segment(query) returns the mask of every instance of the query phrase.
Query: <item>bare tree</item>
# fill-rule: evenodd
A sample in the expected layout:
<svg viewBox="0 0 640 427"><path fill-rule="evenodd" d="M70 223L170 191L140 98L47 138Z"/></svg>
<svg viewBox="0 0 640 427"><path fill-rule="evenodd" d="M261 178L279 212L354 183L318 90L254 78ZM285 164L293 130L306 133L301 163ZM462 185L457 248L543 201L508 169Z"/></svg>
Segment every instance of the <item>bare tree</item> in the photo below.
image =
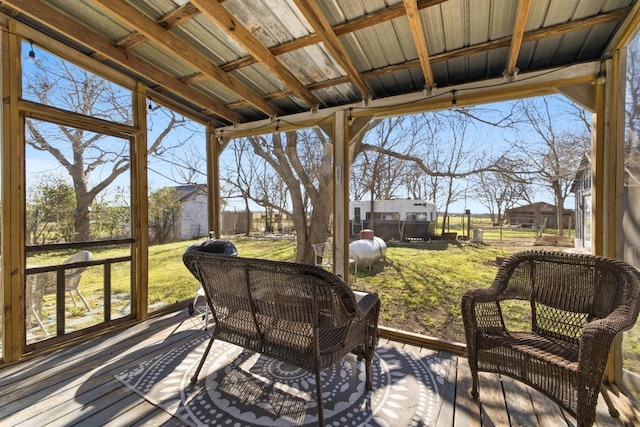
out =
<svg viewBox="0 0 640 427"><path fill-rule="evenodd" d="M265 168L265 161L252 153L253 149L248 139L242 138L231 141L232 146L230 150L233 156L229 162L224 166L224 170L220 177L221 181L221 185L225 192L224 199L241 199L244 205L246 216L245 234L248 235L251 231L250 226L251 222L250 209L250 202L259 198L252 193L256 186L256 182L260 179L260 175Z"/></svg>
<svg viewBox="0 0 640 427"><path fill-rule="evenodd" d="M75 206L73 211L76 241L86 241L91 239L91 205L98 195L130 168L129 141L71 126L30 119L26 123L26 142L36 150L49 153L69 173L75 193ZM46 105L53 105L83 115L120 123L131 123L131 93L104 79L61 59L43 52L39 57L37 65L24 72L24 96ZM161 153L168 148L162 145L170 130L184 122L172 113L164 123L164 128L148 148L149 153Z"/></svg>
<svg viewBox="0 0 640 427"><path fill-rule="evenodd" d="M310 243L325 242L329 235L329 226L333 202L332 179L332 143L320 129L305 129L307 130L285 132L247 138L255 153L263 159L280 177L287 189L291 206L290 214L296 229L297 249L296 262L312 263L314 254ZM271 201L255 199L253 200L283 213L284 209Z"/></svg>
<svg viewBox="0 0 640 427"><path fill-rule="evenodd" d="M519 151L522 162L528 165L528 169L531 179L551 191L555 201L559 236L564 234L563 218L565 201L568 196L582 157L590 149L590 140L580 133L562 127L562 121L559 116L567 111L553 110L548 98L544 97L522 101L521 106L523 114L526 119L525 123L533 132L531 137L514 143L514 148Z"/></svg>
<svg viewBox="0 0 640 427"><path fill-rule="evenodd" d="M354 160L351 170L352 193L356 201L367 195L371 204L370 209L371 214L369 227L374 228L375 215L374 200L386 200L401 197L399 191L406 183L405 179L408 169L408 164L397 158L382 153L378 151L371 151L363 150ZM367 135L367 140L374 140L377 146L384 150L403 151L412 151L410 141L415 135L410 126L411 122L403 117L396 117L380 121Z"/></svg>
<svg viewBox="0 0 640 427"><path fill-rule="evenodd" d="M474 194L474 198L489 210L492 223L499 225L500 240L502 240L502 234L504 222L504 213L509 209L515 206L518 201L521 200L525 191L525 185L522 181L515 179L509 174L494 172L483 172L475 176L472 180L472 182L477 191Z"/></svg>

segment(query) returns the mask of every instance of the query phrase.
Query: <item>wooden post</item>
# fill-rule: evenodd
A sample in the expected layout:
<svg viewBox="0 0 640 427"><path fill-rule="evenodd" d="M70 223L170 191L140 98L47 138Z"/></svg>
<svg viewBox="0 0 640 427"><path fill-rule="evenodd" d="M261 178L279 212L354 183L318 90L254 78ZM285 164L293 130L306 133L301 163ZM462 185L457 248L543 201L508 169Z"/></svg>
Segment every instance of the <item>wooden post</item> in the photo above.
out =
<svg viewBox="0 0 640 427"><path fill-rule="evenodd" d="M2 121L2 234L2 261L3 311L2 315L3 327L2 332L3 340L2 355L5 362L19 360L23 351L22 345L25 323L24 319L25 235L25 211L24 202L25 196L24 173L24 142L23 137L24 117L19 114L18 101L21 95L20 79L21 73L20 65L21 39L16 34L15 22L9 21L9 31L2 33L2 58L3 62L2 85L3 108Z"/></svg>
<svg viewBox="0 0 640 427"><path fill-rule="evenodd" d="M148 159L147 140L147 110L146 105L147 99L145 87L138 82L134 98L134 122L136 130L136 134L132 141L131 159L132 175L133 182L131 186L132 210L132 217L134 225L132 230L135 241L133 250L132 271L133 289L131 305L134 310L136 318L142 320L148 317L148 289L149 285L148 268L148 231L149 227L148 220L148 189L147 166Z"/></svg>

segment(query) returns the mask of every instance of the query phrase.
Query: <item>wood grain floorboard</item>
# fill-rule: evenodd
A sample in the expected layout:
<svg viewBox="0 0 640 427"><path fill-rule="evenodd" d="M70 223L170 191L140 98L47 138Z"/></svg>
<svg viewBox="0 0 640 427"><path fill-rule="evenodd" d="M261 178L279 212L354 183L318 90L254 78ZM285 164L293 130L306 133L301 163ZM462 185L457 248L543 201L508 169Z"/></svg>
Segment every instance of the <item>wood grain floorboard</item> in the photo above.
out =
<svg viewBox="0 0 640 427"><path fill-rule="evenodd" d="M115 379L114 375L179 345L200 334L205 334L200 317L188 315L185 310L153 318L120 331L108 333L97 338L28 358L23 361L0 368L0 426L105 426L109 427L130 426L178 427L185 424L148 402ZM480 374L480 400L471 399L471 375L466 357L381 338L381 344L388 344L426 356L436 355L450 360L451 365L445 382L441 384L443 403L435 427L478 427L530 425L544 427L558 426L575 427L575 419L561 410L557 405L535 390L514 380L493 374ZM602 398L599 402L596 425L600 427L640 425L638 411L632 402L615 388L610 396L621 413L619 420L610 416Z"/></svg>

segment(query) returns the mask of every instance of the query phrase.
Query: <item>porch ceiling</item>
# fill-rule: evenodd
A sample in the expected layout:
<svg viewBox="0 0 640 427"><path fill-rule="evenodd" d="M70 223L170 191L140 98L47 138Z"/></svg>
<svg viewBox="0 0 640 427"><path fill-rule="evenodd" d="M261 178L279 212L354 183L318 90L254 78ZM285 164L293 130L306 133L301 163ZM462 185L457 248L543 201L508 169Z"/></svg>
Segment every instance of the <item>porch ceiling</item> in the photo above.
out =
<svg viewBox="0 0 640 427"><path fill-rule="evenodd" d="M140 81L159 93L198 112L218 127L252 123L295 114L369 105L392 98L415 102L416 94L424 98L451 96L452 89L464 84L510 84L520 76L606 59L613 44L632 25L639 8L635 0L489 0L183 0L0 0L0 11Z"/></svg>

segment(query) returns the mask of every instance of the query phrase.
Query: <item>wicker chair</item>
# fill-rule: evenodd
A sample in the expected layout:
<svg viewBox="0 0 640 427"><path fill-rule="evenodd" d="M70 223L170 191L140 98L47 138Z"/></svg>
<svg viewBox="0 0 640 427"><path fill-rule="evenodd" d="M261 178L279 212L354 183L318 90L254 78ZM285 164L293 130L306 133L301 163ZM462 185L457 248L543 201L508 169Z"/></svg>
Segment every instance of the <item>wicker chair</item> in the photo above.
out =
<svg viewBox="0 0 640 427"><path fill-rule="evenodd" d="M472 396L478 398L478 371L500 373L517 379L544 393L576 417L578 426L591 426L595 419L596 405L611 344L616 334L632 327L637 319L640 306L640 272L622 261L589 255L542 251L529 251L513 255L503 262L491 288L468 291L462 298L462 307L469 361L473 379ZM530 315L530 325L513 327L507 318L509 311L505 304L519 304L514 300L520 300L520 315L525 306ZM606 399L612 416L618 416L610 401Z"/></svg>
<svg viewBox="0 0 640 427"><path fill-rule="evenodd" d="M315 373L319 424L324 425L322 394L321 370L334 364L351 351L365 360L366 372L365 388L372 389L371 365L378 338L377 326L380 304L377 294L356 294L338 277L318 267L300 264L238 257L223 257L215 254L192 251L182 255L185 265L203 286L214 322L211 339L191 381L195 383L206 358L215 339L220 339L289 363Z"/></svg>

